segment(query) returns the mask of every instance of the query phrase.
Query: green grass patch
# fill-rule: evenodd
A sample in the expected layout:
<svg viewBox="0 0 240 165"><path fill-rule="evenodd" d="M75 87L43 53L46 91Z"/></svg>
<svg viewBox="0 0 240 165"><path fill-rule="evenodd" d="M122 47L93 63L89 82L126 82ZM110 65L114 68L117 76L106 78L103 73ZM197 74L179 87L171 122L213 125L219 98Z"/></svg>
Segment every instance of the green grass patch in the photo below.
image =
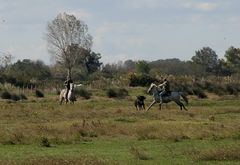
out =
<svg viewBox="0 0 240 165"><path fill-rule="evenodd" d="M52 164L82 164L113 164L219 164L239 164L238 155L233 154L239 153L238 148L233 146L240 145L239 139L240 111L240 103L238 98L224 99L225 98L205 99L197 99L194 97L189 99L190 103L188 107L189 111L181 111L175 103L163 104L161 112L156 104L147 113L144 111L136 111L133 103L136 95L147 95L146 106L148 106L152 100L151 96L144 93L146 88L127 88L129 96L120 99L116 98L107 98L103 90L91 90L92 96L89 100L78 98L74 105L67 104L60 106L58 103L58 96L46 94L44 98L38 98L27 95L28 99L16 102L0 99L0 164L38 164Z"/></svg>

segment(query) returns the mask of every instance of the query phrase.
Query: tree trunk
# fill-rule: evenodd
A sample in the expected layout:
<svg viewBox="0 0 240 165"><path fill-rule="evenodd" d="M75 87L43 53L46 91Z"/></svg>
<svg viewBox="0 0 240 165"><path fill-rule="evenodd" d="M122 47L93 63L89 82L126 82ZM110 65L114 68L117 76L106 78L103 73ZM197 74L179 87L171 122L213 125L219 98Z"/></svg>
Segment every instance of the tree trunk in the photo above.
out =
<svg viewBox="0 0 240 165"><path fill-rule="evenodd" d="M71 72L71 68L68 68L67 74L68 78L72 79L70 78L72 78Z"/></svg>

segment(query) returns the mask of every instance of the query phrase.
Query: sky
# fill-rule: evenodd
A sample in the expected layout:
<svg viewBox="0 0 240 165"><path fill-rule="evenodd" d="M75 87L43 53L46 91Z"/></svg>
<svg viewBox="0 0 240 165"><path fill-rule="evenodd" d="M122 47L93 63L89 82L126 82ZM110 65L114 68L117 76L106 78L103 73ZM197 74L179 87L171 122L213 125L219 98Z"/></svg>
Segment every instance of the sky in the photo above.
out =
<svg viewBox="0 0 240 165"><path fill-rule="evenodd" d="M15 60L24 59L40 60L48 64L53 64L51 56L47 51L46 30L47 23L52 21L60 13L72 14L87 24L89 29L89 33L93 36L93 51L101 54L103 63L115 63L129 59L136 60L144 60L151 61L160 59L177 58L181 60L189 60L195 55L195 51L207 46L211 47L217 54L219 58L223 58L225 51L231 46L240 47L240 12L239 8L240 4L240 0L0 0L0 56L3 52L12 54Z"/></svg>

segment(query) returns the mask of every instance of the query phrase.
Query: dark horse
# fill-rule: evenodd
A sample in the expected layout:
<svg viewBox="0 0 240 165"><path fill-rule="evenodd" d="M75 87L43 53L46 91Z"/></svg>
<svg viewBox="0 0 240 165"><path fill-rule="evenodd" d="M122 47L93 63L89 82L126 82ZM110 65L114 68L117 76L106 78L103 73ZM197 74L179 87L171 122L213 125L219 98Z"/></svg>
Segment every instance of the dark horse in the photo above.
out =
<svg viewBox="0 0 240 165"><path fill-rule="evenodd" d="M171 101L173 101L180 106L181 110L182 110L183 107L186 111L187 110L183 103L180 100L181 96L183 98L186 103L187 104L188 104L188 100L186 96L181 92L178 92L172 91L169 96L163 96L162 99L162 103L167 103ZM160 97L158 88L156 84L152 83L149 88L147 92L149 93L152 92L153 96L153 101L147 109L146 111L147 111L156 103L160 103ZM161 103L160 105L159 104L161 110Z"/></svg>

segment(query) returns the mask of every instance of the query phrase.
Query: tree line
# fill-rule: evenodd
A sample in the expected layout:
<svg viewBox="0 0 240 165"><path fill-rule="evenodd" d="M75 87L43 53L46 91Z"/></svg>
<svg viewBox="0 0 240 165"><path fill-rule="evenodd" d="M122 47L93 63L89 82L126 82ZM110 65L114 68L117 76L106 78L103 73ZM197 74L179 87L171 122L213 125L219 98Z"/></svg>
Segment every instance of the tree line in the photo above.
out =
<svg viewBox="0 0 240 165"><path fill-rule="evenodd" d="M214 76L240 76L240 48L236 48L232 46L227 49L223 59L220 59L214 50L208 46L195 51L195 53L189 61L183 61L177 58L167 59L161 59L154 61L150 61L142 60L134 61L130 59L125 61L112 64L103 64L101 61L101 54L92 51L93 37L89 34L87 25L82 21L78 19L73 15L64 13L59 15L54 19L47 23L46 41L48 42L48 52L55 58L55 63L51 65L47 65L43 62L38 60L36 61L29 59L18 60L13 64L13 56L7 53L0 55L0 83L10 83L16 86L25 86L42 84L44 82L61 82L65 80L66 76L69 76L76 81L93 81L101 79L119 79L123 76L128 76L130 83L134 76L142 76L143 81L149 82L155 80L157 75L191 76L203 77Z"/></svg>

